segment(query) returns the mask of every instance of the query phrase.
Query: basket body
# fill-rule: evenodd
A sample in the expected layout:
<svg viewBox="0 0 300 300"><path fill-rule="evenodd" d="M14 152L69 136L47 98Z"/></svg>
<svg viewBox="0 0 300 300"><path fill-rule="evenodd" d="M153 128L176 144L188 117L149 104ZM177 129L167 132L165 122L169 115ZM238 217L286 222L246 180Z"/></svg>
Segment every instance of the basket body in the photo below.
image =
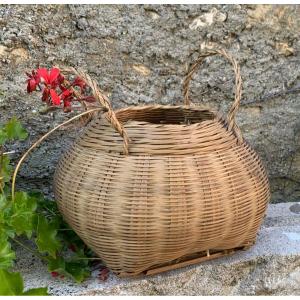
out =
<svg viewBox="0 0 300 300"><path fill-rule="evenodd" d="M250 245L255 241L256 235L263 218L270 195L268 181L265 170L259 158L246 142L239 143L234 131L228 129L228 123L215 112L195 108L154 106L152 107L134 107L116 111L116 115L126 130L130 139L129 155L123 155L123 141L119 134L112 129L104 115L97 115L83 133L62 157L56 170L54 181L54 191L60 209L65 219L87 245L93 249L112 271L121 274L138 274L144 271L201 251L230 249Z"/></svg>

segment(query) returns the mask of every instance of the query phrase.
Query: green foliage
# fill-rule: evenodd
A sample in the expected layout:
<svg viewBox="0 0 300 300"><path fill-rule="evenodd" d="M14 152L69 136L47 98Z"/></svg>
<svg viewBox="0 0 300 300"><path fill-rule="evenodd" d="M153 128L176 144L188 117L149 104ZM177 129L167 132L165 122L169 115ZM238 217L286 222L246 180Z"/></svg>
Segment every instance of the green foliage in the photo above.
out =
<svg viewBox="0 0 300 300"><path fill-rule="evenodd" d="M64 275L73 279L77 282L81 282L90 275L90 271L88 265L88 260L82 259L84 260L77 260L75 256L73 259L65 260L61 257L57 257L56 259L49 257L48 260L48 270L51 272L56 272L62 275Z"/></svg>
<svg viewBox="0 0 300 300"><path fill-rule="evenodd" d="M4 184L10 181L11 175L13 169L11 165L10 164L10 160L8 156L9 155L3 155L1 162L1 175L3 179L2 178Z"/></svg>
<svg viewBox="0 0 300 300"><path fill-rule="evenodd" d="M25 234L29 238L31 237L35 226L34 225L35 213L37 206L36 200L34 197L30 197L27 193L23 192L15 192L15 198L12 203L10 219L8 223L13 227L17 235Z"/></svg>
<svg viewBox="0 0 300 300"><path fill-rule="evenodd" d="M0 128L0 145L3 145L7 140L8 139L6 131L5 132L4 128Z"/></svg>
<svg viewBox="0 0 300 300"><path fill-rule="evenodd" d="M0 269L7 269L11 267L12 267L14 259L16 258L15 253L11 248L11 245L9 241L8 240L8 236L6 235L4 231L0 232Z"/></svg>
<svg viewBox="0 0 300 300"><path fill-rule="evenodd" d="M72 229L64 222L55 202L44 198L43 194L34 191L28 192L19 191L15 193L13 200L11 197L11 191L9 185L11 179L12 167L8 156L4 154L4 142L18 139L22 140L27 137L27 133L16 118L12 118L6 125L0 127L0 284L0 295L47 295L47 288L42 288L32 289L24 292L23 279L19 273L12 273L7 270L13 266L16 256L12 246L17 244L34 253L48 264L49 271L56 275L65 276L71 278L77 282L80 282L90 275L90 267L92 252L85 245ZM28 239L35 243L35 246L31 248L23 243L23 239Z"/></svg>
<svg viewBox="0 0 300 300"><path fill-rule="evenodd" d="M54 258L55 258L57 253L62 247L61 243L57 238L57 227L55 222L49 222L46 218L46 217L42 215L38 215L37 228L36 233L37 235L36 242L39 252L43 253L45 252L47 253Z"/></svg>
<svg viewBox="0 0 300 300"><path fill-rule="evenodd" d="M26 296L47 296L48 294L46 286L45 288L33 288L28 290L22 293L24 294L21 295Z"/></svg>
<svg viewBox="0 0 300 300"><path fill-rule="evenodd" d="M16 273L11 273L5 270L0 270L0 283L1 281L0 290L0 295L10 296L31 295L37 295L44 296L48 295L47 290L47 288L37 288L24 291L24 285L23 280L20 274L21 273L14 272Z"/></svg>
<svg viewBox="0 0 300 300"><path fill-rule="evenodd" d="M13 117L5 126L4 129L2 129L6 135L8 140L14 140L18 139L19 140L23 140L27 138L28 134L21 124L16 118L17 117Z"/></svg>

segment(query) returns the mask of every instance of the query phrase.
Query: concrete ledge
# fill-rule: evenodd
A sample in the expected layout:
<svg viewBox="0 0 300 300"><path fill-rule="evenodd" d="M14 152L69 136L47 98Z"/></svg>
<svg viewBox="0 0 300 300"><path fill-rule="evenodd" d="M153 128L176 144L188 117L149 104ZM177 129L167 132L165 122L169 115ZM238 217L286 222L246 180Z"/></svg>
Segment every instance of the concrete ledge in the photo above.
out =
<svg viewBox="0 0 300 300"><path fill-rule="evenodd" d="M20 253L16 268L24 274L26 287L48 286L50 294L57 295L300 295L300 205L296 203L280 203L270 205L263 225L258 235L257 242L251 249L237 253L232 256L221 258L158 275L137 279L120 279L111 274L107 282L101 282L97 277L97 272L93 273L91 278L80 285L68 280L52 278L45 266L37 259L26 253Z"/></svg>

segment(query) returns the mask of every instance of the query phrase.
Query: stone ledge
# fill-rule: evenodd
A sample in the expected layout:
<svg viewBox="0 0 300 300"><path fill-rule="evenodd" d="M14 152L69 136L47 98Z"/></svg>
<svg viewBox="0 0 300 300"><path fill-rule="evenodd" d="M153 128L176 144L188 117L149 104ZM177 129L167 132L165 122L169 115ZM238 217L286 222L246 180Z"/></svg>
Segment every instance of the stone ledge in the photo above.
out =
<svg viewBox="0 0 300 300"><path fill-rule="evenodd" d="M300 295L300 214L299 205L294 203L270 204L263 224L258 235L256 244L249 250L240 252L228 257L221 258L157 275L138 279L120 279L111 274L106 283L98 280L96 272L90 278L80 285L66 279L56 279L51 277L46 268L39 260L26 253L21 253L18 257L22 257L18 262L16 268L24 275L26 287L48 286L50 294L57 295Z"/></svg>

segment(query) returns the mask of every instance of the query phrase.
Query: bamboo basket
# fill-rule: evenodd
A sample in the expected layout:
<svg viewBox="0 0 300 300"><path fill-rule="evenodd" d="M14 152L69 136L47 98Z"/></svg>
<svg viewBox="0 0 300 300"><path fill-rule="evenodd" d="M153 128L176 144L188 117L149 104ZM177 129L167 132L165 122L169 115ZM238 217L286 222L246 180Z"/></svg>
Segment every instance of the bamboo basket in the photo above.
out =
<svg viewBox="0 0 300 300"><path fill-rule="evenodd" d="M233 57L223 50L212 50L201 54L191 67L184 82L184 106L164 106L160 105L133 107L113 111L108 100L90 77L82 73L80 74L92 88L94 95L102 104L106 112L96 114L85 130L68 151L64 153L57 167L54 178L54 191L61 212L68 223L83 240L105 263L114 272L120 276L131 276L143 274L153 274L233 253L240 249L246 249L254 243L270 197L269 186L266 172L258 156L243 138L234 118L240 104L242 83L239 66ZM190 80L207 56L221 55L232 64L235 74L235 98L226 118L214 110L190 106L189 93Z"/></svg>

